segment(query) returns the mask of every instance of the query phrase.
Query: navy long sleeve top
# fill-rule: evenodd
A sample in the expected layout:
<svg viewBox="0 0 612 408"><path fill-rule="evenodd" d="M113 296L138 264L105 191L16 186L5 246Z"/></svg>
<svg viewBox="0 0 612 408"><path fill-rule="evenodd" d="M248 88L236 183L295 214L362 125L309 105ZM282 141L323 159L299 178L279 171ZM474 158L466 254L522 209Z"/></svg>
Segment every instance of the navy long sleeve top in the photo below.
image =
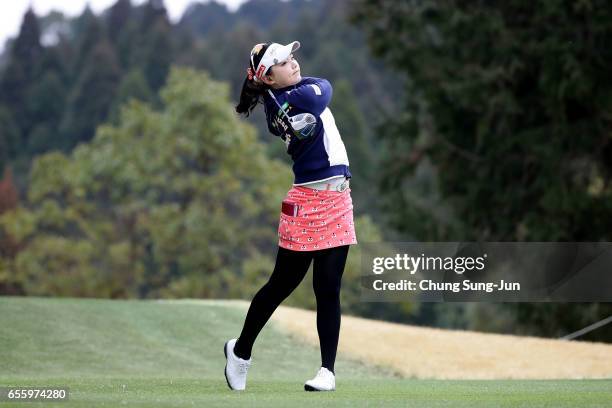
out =
<svg viewBox="0 0 612 408"><path fill-rule="evenodd" d="M316 119L316 124L310 136L298 138L294 133L286 116L268 93L264 93L264 104L269 131L284 140L287 150L293 161L294 185L299 185L322 181L344 176L350 178L349 162L344 144L337 128L331 111L328 106L331 100L333 91L330 83L326 79L311 77L304 77L299 83L282 89L271 89L278 103L290 118L303 113L311 113Z"/></svg>

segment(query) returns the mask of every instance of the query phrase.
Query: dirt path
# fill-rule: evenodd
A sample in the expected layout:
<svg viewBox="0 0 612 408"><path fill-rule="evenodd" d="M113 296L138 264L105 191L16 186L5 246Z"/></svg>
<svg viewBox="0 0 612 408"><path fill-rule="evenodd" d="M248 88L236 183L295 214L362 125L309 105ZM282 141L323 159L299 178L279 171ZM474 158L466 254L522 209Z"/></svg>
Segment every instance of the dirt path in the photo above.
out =
<svg viewBox="0 0 612 408"><path fill-rule="evenodd" d="M403 377L447 379L555 379L612 378L612 345L608 344L558 340L425 328L385 322L343 315L338 353L369 363L391 368ZM316 313L311 311L280 306L272 317L278 328L300 339L317 346Z"/></svg>

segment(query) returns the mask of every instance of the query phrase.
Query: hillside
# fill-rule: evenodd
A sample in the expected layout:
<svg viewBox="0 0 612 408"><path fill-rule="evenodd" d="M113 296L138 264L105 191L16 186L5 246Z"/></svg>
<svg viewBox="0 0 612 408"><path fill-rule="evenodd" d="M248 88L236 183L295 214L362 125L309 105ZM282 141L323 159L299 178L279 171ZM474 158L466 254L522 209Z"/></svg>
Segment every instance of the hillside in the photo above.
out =
<svg viewBox="0 0 612 408"><path fill-rule="evenodd" d="M460 379L559 379L612 378L612 344L560 340L419 327L366 319L350 316L343 316L339 349L340 354L366 362L391 368L405 378ZM287 332L298 336L311 344L318 344L316 333L316 314L311 311L281 306L272 318Z"/></svg>

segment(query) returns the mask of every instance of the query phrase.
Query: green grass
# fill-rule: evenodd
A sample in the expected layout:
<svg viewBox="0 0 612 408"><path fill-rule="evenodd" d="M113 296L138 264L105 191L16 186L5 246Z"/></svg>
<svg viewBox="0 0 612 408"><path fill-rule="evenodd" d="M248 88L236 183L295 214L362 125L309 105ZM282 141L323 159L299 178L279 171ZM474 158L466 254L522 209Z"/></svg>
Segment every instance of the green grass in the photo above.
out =
<svg viewBox="0 0 612 408"><path fill-rule="evenodd" d="M466 407L597 407L612 406L612 380L554 381L455 381L400 379L384 369L369 366L339 356L336 365L337 391L330 393L306 393L302 383L314 375L320 363L319 349L282 334L270 323L264 328L253 350L253 364L249 372L248 387L245 392L233 392L228 389L223 374L225 361L222 350L225 340L238 336L246 310L222 304L197 304L186 302L120 301L84 299L30 298L0 297L0 386L67 386L70 390L70 401L43 406L74 407L218 407L250 406L273 407L329 406ZM17 407L42 406L38 403L15 403ZM419 352L407 346L397 352ZM12 405L0 401L0 408Z"/></svg>

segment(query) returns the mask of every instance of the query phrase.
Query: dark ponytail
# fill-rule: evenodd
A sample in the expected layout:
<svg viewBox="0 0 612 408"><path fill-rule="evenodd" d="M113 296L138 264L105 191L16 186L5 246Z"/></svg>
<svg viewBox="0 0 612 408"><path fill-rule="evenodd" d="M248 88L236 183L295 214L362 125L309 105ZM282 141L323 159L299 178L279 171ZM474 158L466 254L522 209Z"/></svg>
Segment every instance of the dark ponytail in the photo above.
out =
<svg viewBox="0 0 612 408"><path fill-rule="evenodd" d="M240 100L235 109L237 113L244 114L247 118L262 98L264 93L268 87L268 86L261 82L257 82L253 79L247 77L244 81L240 96Z"/></svg>
<svg viewBox="0 0 612 408"><path fill-rule="evenodd" d="M237 113L244 114L247 118L258 103L262 100L264 92L269 88L267 85L259 80L255 80L253 74L255 71L270 44L268 43L261 43L254 46L251 52L249 64L249 68L247 71L247 78L245 78L242 88L239 102L235 109ZM269 67L263 75L267 75L270 70Z"/></svg>

